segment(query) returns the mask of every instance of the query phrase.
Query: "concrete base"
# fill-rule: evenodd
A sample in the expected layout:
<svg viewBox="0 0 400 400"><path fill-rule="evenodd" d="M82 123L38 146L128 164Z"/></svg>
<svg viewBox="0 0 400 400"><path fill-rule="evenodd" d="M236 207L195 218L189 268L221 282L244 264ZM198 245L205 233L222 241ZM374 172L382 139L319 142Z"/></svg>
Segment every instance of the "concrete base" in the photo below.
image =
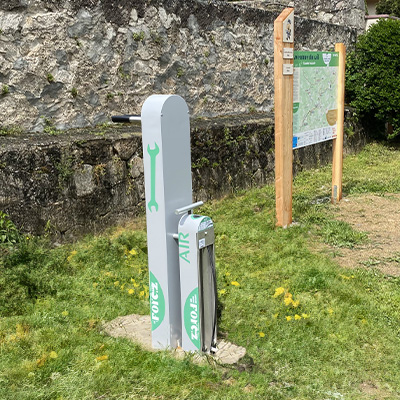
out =
<svg viewBox="0 0 400 400"><path fill-rule="evenodd" d="M124 337L140 344L145 349L149 351L156 351L152 348L151 339L151 321L149 315L139 315L133 314L131 315L119 317L103 325L103 331L113 337ZM216 353L212 355L196 353L194 354L193 361L198 363L205 362L209 362L213 360L218 363L225 364L236 364L246 353L246 348L221 340L218 343L218 349ZM184 358L187 353L181 348L171 349L171 353L176 357L180 359Z"/></svg>

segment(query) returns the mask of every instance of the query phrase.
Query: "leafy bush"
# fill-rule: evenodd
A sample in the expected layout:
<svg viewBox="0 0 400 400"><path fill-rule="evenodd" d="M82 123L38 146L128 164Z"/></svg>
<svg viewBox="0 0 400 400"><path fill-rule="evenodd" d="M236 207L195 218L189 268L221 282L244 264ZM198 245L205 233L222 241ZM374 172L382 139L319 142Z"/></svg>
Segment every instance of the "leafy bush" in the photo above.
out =
<svg viewBox="0 0 400 400"><path fill-rule="evenodd" d="M377 15L378 14L389 14L395 16L400 17L400 0L380 0L376 6Z"/></svg>
<svg viewBox="0 0 400 400"><path fill-rule="evenodd" d="M9 218L8 215L1 211L0 212L0 244L8 244L6 243L13 244L17 242L18 242L20 235L18 230Z"/></svg>
<svg viewBox="0 0 400 400"><path fill-rule="evenodd" d="M360 36L354 52L349 54L347 63L346 90L347 101L357 110L370 130L382 135L388 140L400 135L400 20L381 20L370 28L368 32ZM384 129L387 122L392 129Z"/></svg>

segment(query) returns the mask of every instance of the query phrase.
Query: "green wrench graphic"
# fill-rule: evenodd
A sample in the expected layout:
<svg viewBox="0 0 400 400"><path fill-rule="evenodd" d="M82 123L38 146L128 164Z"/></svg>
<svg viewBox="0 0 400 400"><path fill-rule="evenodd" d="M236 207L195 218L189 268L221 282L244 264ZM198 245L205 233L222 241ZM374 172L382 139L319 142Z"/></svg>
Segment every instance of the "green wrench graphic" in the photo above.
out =
<svg viewBox="0 0 400 400"><path fill-rule="evenodd" d="M149 144L147 147L147 151L150 157L151 173L151 198L148 204L149 211L152 212L152 207L154 207L157 213L158 209L158 204L155 199L156 195L156 157L159 153L159 148L156 142L155 141L155 145L154 149L151 149Z"/></svg>

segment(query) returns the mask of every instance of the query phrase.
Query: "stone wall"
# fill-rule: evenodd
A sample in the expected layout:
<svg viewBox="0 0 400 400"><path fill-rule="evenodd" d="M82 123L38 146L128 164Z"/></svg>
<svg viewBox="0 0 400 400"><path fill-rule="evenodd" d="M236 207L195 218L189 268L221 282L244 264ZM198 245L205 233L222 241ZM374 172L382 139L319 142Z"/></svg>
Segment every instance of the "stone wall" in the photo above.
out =
<svg viewBox="0 0 400 400"><path fill-rule="evenodd" d="M277 0L244 0L233 3L250 7L272 11L276 11L281 10L283 6L287 6L294 7L296 15L305 19L317 20L322 22L339 25L352 27L362 32L365 30L365 21L366 9L364 0Z"/></svg>
<svg viewBox="0 0 400 400"><path fill-rule="evenodd" d="M141 139L139 127L106 127L112 114L139 113L145 98L154 93L181 95L187 101L192 117L192 151L194 196L204 200L273 180L274 163L272 111L273 107L273 23L282 9L263 9L220 1L207 0L35 0L0 0L0 210L7 212L22 230L39 235L50 229L61 238L68 238L113 224L142 212L144 199ZM335 42L344 42L350 49L355 42L358 28L354 23L350 27L325 22L346 23L344 19L334 19L334 8L342 10L346 3L358 10L356 0L345 3L333 0L329 19L321 13L328 12L329 2L320 0L314 9L307 0L299 3L299 9L306 18L295 17L295 48L309 50L333 50ZM296 151L295 170L328 162L331 156L330 143L325 143ZM23 129L34 133L22 134Z"/></svg>
<svg viewBox="0 0 400 400"><path fill-rule="evenodd" d="M279 12L252 8L220 1L198 0L121 0L117 2L109 0L0 0L0 130L20 129L36 131L94 126L110 120L110 115L118 113L139 113L144 100L152 93L179 94L186 100L193 116L210 116L245 113L251 111L270 112L273 108L273 22ZM295 25L296 47L312 50L332 50L336 41L351 47L357 38L355 27L339 26L298 17ZM331 3L342 10L345 2L349 15L356 9L356 0L346 2L318 0L320 10L316 16L332 23L336 18L322 18L321 12ZM303 9L310 1L299 1L299 9ZM303 15L314 17L310 7Z"/></svg>
<svg viewBox="0 0 400 400"><path fill-rule="evenodd" d="M80 130L56 135L32 134L0 137L0 210L9 214L11 218L23 231L41 235L48 230L63 240L111 226L144 212L144 182L140 128L135 126L117 127L102 127L95 130ZM274 137L272 116L254 114L245 116L194 119L191 123L192 168L194 200L208 200L239 190L274 182ZM296 150L294 154L294 173L304 169L328 164L332 158L331 141ZM365 137L355 124L351 125L351 118L346 120L345 152L353 152L360 149L365 143Z"/></svg>

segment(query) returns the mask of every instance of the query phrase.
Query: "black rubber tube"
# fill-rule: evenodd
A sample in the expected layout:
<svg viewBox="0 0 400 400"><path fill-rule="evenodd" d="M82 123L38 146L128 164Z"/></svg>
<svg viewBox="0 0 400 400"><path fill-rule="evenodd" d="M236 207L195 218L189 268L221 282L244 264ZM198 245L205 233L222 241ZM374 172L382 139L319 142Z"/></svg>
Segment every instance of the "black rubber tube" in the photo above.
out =
<svg viewBox="0 0 400 400"><path fill-rule="evenodd" d="M217 334L216 330L217 322L217 311L218 293L217 288L216 269L214 257L214 245L209 245L211 246L207 246L207 248L209 256L209 260L211 267L214 284L215 306L214 314L213 329L213 334L212 347L216 347L217 343Z"/></svg>

